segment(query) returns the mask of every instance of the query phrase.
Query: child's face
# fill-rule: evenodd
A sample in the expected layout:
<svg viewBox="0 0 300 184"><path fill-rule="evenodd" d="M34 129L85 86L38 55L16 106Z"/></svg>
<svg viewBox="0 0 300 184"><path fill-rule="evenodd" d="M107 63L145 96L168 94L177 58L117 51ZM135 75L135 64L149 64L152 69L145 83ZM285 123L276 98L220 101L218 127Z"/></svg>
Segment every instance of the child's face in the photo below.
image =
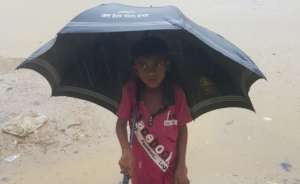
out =
<svg viewBox="0 0 300 184"><path fill-rule="evenodd" d="M158 88L165 77L166 71L166 65L167 61L165 57L161 56L154 55L152 56L141 56L136 58L135 61L134 67L136 70L138 76L144 83L148 88Z"/></svg>

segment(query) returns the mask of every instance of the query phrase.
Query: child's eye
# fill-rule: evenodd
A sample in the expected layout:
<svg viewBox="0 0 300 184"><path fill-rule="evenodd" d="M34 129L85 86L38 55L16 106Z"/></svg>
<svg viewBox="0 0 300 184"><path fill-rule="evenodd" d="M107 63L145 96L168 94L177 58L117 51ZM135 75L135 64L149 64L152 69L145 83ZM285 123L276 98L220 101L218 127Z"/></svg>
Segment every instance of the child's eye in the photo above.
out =
<svg viewBox="0 0 300 184"><path fill-rule="evenodd" d="M162 67L164 64L164 62L154 62L150 64L146 63L139 63L138 66L141 70L147 71L151 69L155 69L155 70Z"/></svg>
<svg viewBox="0 0 300 184"><path fill-rule="evenodd" d="M142 64L141 67L144 71L145 70L149 67L145 64Z"/></svg>
<svg viewBox="0 0 300 184"><path fill-rule="evenodd" d="M160 67L164 65L163 64L162 62L158 62L156 65L156 67Z"/></svg>

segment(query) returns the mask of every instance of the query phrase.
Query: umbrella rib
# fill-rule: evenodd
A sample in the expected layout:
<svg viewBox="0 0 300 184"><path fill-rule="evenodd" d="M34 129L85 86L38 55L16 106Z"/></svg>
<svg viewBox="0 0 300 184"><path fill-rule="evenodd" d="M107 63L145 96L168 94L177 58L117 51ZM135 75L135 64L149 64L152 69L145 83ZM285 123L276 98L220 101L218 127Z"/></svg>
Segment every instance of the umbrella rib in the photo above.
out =
<svg viewBox="0 0 300 184"><path fill-rule="evenodd" d="M117 108L118 104L117 102L106 96L102 94L86 89L78 87L70 86L64 86L60 88L59 87L58 94L62 93L60 94L68 93L72 93L77 92L75 93L80 94L86 97L92 97L99 100L111 105L112 106L115 108ZM86 98L81 98L84 99Z"/></svg>
<svg viewBox="0 0 300 184"><path fill-rule="evenodd" d="M192 107L194 108L191 109L192 113L194 113L198 111L198 110L206 107L210 105L219 103L224 102L246 102L247 104L247 100L244 99L246 98L239 96L220 96L222 97L217 97L206 100L199 103Z"/></svg>
<svg viewBox="0 0 300 184"><path fill-rule="evenodd" d="M83 62L83 65L88 77L89 84L94 88L95 86L95 84L93 80L92 79L91 75L85 62Z"/></svg>

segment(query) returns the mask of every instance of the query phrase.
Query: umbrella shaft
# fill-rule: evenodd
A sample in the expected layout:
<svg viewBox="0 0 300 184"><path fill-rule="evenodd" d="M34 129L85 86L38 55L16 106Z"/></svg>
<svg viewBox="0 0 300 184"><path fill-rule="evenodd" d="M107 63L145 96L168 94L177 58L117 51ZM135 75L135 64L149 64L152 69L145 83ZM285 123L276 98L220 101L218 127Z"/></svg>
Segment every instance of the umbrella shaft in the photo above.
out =
<svg viewBox="0 0 300 184"><path fill-rule="evenodd" d="M125 174L124 173L122 184L129 184L129 176Z"/></svg>

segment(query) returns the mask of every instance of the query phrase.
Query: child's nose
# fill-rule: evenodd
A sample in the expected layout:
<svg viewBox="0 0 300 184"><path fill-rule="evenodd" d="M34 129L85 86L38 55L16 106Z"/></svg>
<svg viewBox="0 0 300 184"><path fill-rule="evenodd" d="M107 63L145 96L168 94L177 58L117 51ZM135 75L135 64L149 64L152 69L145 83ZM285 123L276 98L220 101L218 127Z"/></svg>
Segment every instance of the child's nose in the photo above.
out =
<svg viewBox="0 0 300 184"><path fill-rule="evenodd" d="M148 71L148 76L150 76L151 77L156 75L156 71Z"/></svg>
<svg viewBox="0 0 300 184"><path fill-rule="evenodd" d="M156 72L156 67L155 66L151 66L150 68L149 66L149 69L148 73L151 74L155 74Z"/></svg>

